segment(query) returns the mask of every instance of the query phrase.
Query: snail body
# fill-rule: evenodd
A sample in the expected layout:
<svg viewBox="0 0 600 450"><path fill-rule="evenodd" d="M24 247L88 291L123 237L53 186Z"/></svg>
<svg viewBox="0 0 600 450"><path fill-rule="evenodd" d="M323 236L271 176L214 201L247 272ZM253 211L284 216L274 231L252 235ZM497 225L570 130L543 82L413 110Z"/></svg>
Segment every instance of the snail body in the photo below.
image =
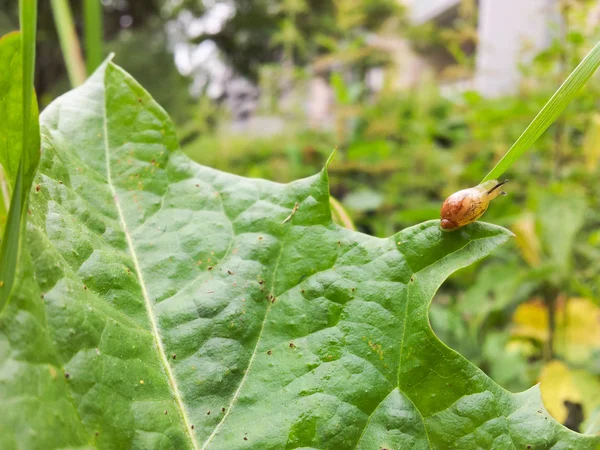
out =
<svg viewBox="0 0 600 450"><path fill-rule="evenodd" d="M473 187L458 191L451 195L443 202L441 210L441 218L440 227L445 231L452 231L478 220L485 212L489 205L490 201L499 195L507 195L498 189L508 181L499 182L496 180L490 180Z"/></svg>

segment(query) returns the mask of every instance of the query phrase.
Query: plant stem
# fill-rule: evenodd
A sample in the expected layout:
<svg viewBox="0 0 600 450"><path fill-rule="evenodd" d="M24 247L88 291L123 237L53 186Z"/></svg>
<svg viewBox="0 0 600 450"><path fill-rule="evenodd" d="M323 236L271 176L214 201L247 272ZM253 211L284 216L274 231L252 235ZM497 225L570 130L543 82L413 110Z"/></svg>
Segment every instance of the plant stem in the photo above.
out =
<svg viewBox="0 0 600 450"><path fill-rule="evenodd" d="M101 64L103 57L103 37L102 32L103 28L102 24L103 20L102 14L103 12L100 0L84 0L84 4L85 44L86 58L87 74L89 75Z"/></svg>
<svg viewBox="0 0 600 450"><path fill-rule="evenodd" d="M544 360L548 362L554 359L555 355L554 343L556 331L556 313L557 301L559 297L559 293L558 290L547 285L543 290L543 297L548 313L548 335L546 348L544 350Z"/></svg>
<svg viewBox="0 0 600 450"><path fill-rule="evenodd" d="M547 361L551 361L554 357L554 341L556 325L556 298L552 296L547 298L546 297L546 302L548 310L548 339L546 359Z"/></svg>
<svg viewBox="0 0 600 450"><path fill-rule="evenodd" d="M71 85L75 87L83 83L86 78L86 70L79 40L74 24L71 10L67 0L50 0L62 51Z"/></svg>

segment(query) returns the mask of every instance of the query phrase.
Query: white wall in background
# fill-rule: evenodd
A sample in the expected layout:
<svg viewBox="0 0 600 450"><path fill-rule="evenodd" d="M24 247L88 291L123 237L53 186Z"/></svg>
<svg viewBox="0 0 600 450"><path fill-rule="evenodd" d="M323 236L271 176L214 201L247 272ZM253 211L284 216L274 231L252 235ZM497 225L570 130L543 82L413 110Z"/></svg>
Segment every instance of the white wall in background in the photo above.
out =
<svg viewBox="0 0 600 450"><path fill-rule="evenodd" d="M475 87L483 96L492 97L513 93L518 89L520 78L519 63L525 63L550 43L552 34L556 32L558 26L557 19L556 0L480 0L479 8L478 38L479 37L476 59Z"/></svg>
<svg viewBox="0 0 600 450"><path fill-rule="evenodd" d="M422 24L442 14L449 9L458 5L461 0L404 0L404 3L410 6L410 16L412 21L416 24Z"/></svg>

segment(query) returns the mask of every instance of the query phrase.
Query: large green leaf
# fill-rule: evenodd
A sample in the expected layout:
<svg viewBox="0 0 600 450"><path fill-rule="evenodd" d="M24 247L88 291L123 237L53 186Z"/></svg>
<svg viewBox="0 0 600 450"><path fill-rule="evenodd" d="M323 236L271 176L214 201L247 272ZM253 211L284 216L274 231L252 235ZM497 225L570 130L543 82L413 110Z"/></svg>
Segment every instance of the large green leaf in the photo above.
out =
<svg viewBox="0 0 600 450"><path fill-rule="evenodd" d="M5 405L0 422L0 448L49 449L61 448L148 449L284 449L474 448L593 449L600 443L598 437L577 435L556 423L543 408L537 387L520 394L510 394L435 337L428 323L428 304L447 275L483 257L507 239L510 233L500 227L476 223L454 233L441 233L436 220L409 228L388 239L377 239L332 224L326 172L286 185L234 176L197 165L179 151L171 122L144 90L119 68L107 62L82 86L54 102L42 115L43 155L32 193L27 252L20 263L18 285L0 320L0 403Z"/></svg>

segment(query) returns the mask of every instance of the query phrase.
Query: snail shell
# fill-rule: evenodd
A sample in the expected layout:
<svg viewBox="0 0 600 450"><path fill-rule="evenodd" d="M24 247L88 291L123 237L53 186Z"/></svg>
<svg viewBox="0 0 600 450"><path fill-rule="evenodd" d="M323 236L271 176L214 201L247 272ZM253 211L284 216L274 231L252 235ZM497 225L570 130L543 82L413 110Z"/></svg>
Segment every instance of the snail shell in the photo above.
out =
<svg viewBox="0 0 600 450"><path fill-rule="evenodd" d="M507 195L498 189L508 181L499 182L496 180L490 180L471 188L461 190L451 195L443 202L441 210L441 220L440 225L443 231L451 231L460 228L477 220L484 214L488 207L491 200L499 195Z"/></svg>

